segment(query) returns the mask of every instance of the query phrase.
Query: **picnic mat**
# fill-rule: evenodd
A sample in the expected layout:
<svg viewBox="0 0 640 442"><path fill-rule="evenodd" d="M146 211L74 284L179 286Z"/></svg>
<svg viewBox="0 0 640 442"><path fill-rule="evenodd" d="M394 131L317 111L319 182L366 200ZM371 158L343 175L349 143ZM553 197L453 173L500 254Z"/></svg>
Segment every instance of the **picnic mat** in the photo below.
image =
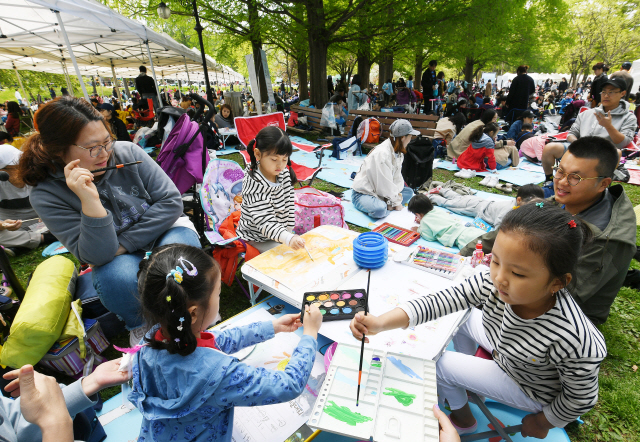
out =
<svg viewBox="0 0 640 442"><path fill-rule="evenodd" d="M386 222L408 229L415 226L414 219L414 215L410 213L406 207L401 211L395 211L391 213L387 217L377 220L356 209L351 201L352 189L345 191L342 203L345 213L345 220L350 223L365 228L372 229ZM412 245L421 245L451 252L458 252L460 248L454 247L447 247L438 242L432 241L427 241L421 238ZM485 199L496 201L511 198L505 195L494 194L480 191L476 195L480 196ZM445 210L455 217L459 219L464 223L473 221L473 218L457 214L440 207L435 206L434 210Z"/></svg>
<svg viewBox="0 0 640 442"><path fill-rule="evenodd" d="M520 186L528 184L538 184L544 182L545 176L541 166L530 162L526 160L521 160L520 164L514 168L511 167L506 169L498 170L496 175L501 180ZM452 164L451 162L439 159L436 163L434 159L434 167L451 171L456 171L460 170L457 165ZM494 175L489 172L478 172L478 176Z"/></svg>
<svg viewBox="0 0 640 442"><path fill-rule="evenodd" d="M630 180L629 178L628 184L640 185L640 170L633 168L627 167L627 169L630 175Z"/></svg>
<svg viewBox="0 0 640 442"><path fill-rule="evenodd" d="M640 205L634 207L634 211L636 215L636 223L639 227L640 225Z"/></svg>
<svg viewBox="0 0 640 442"><path fill-rule="evenodd" d="M332 151L324 151L322 163L323 170L317 176L318 178L346 188L351 188L353 182L350 177L353 172L358 172L359 166L347 161L341 161L329 156ZM314 153L309 153L302 151L292 153L291 160L308 167L317 168L319 160Z"/></svg>

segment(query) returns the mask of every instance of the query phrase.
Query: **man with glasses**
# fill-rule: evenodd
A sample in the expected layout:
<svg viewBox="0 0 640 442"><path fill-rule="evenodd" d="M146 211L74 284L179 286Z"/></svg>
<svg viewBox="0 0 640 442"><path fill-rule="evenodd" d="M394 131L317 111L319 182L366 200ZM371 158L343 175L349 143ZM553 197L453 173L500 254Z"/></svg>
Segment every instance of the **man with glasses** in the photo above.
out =
<svg viewBox="0 0 640 442"><path fill-rule="evenodd" d="M627 269L636 250L636 220L632 205L621 184L611 186L613 173L618 163L618 151L611 142L600 137L586 136L572 143L553 174L553 181L555 196L550 198L563 207L567 211L583 220L591 232L592 238L583 248L581 258L569 288L570 292L587 317L596 325L604 323L609 315L610 308L627 275ZM481 237L484 253L490 253L498 231L491 231ZM460 252L463 256L470 256L475 249L476 240L466 245Z"/></svg>
<svg viewBox="0 0 640 442"><path fill-rule="evenodd" d="M611 142L600 137L588 136L573 142L555 170L553 180L556 202L563 205L568 212L581 218L591 230L593 238L583 249L581 259L569 289L578 304L589 319L596 325L604 323L609 315L610 307L625 279L630 262L636 251L636 219L632 204L619 183L611 187L613 173L619 161L618 151Z"/></svg>
<svg viewBox="0 0 640 442"><path fill-rule="evenodd" d="M579 114L571 128L566 142L555 142L547 144L543 150L541 159L547 183L551 184L555 162L563 156L572 142L586 136L596 136L604 138L610 141L619 149L626 147L633 139L637 126L637 121L634 115L629 112L629 104L622 99L626 96L627 85L623 78L617 78L609 79L603 83L601 93L601 104L596 108L585 111Z"/></svg>

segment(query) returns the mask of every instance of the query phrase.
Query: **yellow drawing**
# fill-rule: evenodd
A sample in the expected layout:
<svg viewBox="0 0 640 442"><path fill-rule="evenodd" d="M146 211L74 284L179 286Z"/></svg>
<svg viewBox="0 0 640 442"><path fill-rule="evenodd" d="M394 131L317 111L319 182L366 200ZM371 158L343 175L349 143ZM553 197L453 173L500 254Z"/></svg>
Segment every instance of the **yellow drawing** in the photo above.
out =
<svg viewBox="0 0 640 442"><path fill-rule="evenodd" d="M283 371L286 367L290 360L291 355L286 352L282 352L284 356L271 356L275 359L270 361L265 362L264 366L265 365L267 365L277 363L277 366L274 368L279 371Z"/></svg>
<svg viewBox="0 0 640 442"><path fill-rule="evenodd" d="M352 259L353 241L357 233L339 227L326 225L313 230L303 235L307 248L315 261L311 261L304 248L296 251L285 245L278 246L266 252L251 260L248 265L262 273L269 276L279 283L293 289L304 287L312 282L314 278L321 278L328 273L338 271L344 277L345 269L338 266L343 262Z"/></svg>

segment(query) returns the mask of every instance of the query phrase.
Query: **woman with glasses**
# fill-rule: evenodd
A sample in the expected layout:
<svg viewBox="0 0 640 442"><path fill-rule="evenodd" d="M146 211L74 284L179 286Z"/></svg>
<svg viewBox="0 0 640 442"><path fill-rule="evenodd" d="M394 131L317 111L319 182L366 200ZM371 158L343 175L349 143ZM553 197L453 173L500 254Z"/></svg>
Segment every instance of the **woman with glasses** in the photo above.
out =
<svg viewBox="0 0 640 442"><path fill-rule="evenodd" d="M34 187L30 198L32 206L50 230L79 261L93 265L92 280L104 306L123 319L131 332L132 344L138 344L142 333L142 320L137 290L137 274L139 262L152 247L174 243L180 243L200 247L198 236L192 223L184 216L181 197L175 185L156 163L138 146L130 142L116 142L104 117L87 101L72 97L61 97L43 106L35 115L35 124L39 131L25 142L19 166L19 174L25 183ZM90 172L107 166L136 161L143 161L138 165L95 173Z"/></svg>

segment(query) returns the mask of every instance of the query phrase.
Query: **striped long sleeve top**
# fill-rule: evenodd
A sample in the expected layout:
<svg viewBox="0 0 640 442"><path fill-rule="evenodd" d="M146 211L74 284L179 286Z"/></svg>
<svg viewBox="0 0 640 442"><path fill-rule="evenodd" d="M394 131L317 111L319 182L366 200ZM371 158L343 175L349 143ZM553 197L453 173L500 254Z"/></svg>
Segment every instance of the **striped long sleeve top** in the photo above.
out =
<svg viewBox="0 0 640 442"><path fill-rule="evenodd" d="M294 192L289 171L285 169L277 176L277 183L270 183L258 170L252 174L248 166L243 180L242 191L241 217L238 224L237 233L242 239L260 242L272 240L289 245L290 240L294 236L291 232L295 226L294 199Z"/></svg>
<svg viewBox="0 0 640 442"><path fill-rule="evenodd" d="M566 290L562 290L556 294L556 304L546 313L536 318L525 320L516 315L510 306L501 301L491 279L488 271L474 275L457 286L400 305L410 318L410 327L454 312L481 305L483 310L483 323L486 336L494 347L494 360L519 386L528 397L545 405L542 411L550 423L557 427L563 427L591 409L596 404L598 397L598 373L601 362L606 355L605 338L587 318Z"/></svg>

